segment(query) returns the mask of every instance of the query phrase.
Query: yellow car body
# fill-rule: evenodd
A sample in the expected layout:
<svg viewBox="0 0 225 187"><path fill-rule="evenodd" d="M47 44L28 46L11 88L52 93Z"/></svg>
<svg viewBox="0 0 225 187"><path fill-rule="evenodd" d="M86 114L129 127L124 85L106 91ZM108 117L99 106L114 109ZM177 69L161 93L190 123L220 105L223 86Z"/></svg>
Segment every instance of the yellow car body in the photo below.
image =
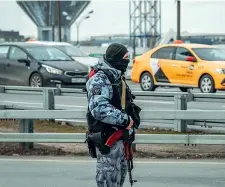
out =
<svg viewBox="0 0 225 187"><path fill-rule="evenodd" d="M135 57L133 61L133 65L131 73L131 79L133 82L140 83L142 90L147 91L153 91L159 86L179 87L183 91L187 91L188 88L200 88L201 91L205 93L213 93L217 90L225 90L225 52L222 50L213 46L208 45L196 44L190 44L183 43L179 44L170 44L162 45L148 51L142 55Z"/></svg>

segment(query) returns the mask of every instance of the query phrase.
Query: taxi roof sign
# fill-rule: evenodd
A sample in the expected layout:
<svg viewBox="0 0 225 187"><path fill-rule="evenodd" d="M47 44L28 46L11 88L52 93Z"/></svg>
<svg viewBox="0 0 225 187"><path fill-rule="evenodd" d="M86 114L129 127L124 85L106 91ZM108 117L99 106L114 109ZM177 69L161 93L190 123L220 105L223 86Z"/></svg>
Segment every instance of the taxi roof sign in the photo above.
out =
<svg viewBox="0 0 225 187"><path fill-rule="evenodd" d="M31 38L27 41L30 42L35 41L37 40Z"/></svg>
<svg viewBox="0 0 225 187"><path fill-rule="evenodd" d="M172 43L177 44L182 44L185 43L181 40L176 40Z"/></svg>

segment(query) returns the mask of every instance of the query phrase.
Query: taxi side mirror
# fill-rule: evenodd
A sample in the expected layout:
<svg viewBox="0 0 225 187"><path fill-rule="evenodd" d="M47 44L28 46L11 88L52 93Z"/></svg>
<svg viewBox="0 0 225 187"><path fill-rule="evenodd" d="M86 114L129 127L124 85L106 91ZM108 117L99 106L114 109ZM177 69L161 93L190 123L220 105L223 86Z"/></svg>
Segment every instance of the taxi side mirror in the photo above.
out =
<svg viewBox="0 0 225 187"><path fill-rule="evenodd" d="M195 57L191 56L187 56L186 59L186 61L192 62L196 62L197 61Z"/></svg>

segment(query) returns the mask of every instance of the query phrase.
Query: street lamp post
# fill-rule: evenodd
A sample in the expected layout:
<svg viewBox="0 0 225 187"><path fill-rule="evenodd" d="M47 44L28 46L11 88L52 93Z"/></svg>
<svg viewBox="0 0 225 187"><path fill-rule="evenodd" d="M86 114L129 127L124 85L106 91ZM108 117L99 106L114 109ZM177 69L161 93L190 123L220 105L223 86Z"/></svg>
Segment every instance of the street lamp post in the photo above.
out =
<svg viewBox="0 0 225 187"><path fill-rule="evenodd" d="M95 11L92 10L88 12L89 13L85 15L81 20L76 23L77 31L77 47L79 44L79 31L80 25L85 19L89 19L91 17L89 15L93 13Z"/></svg>
<svg viewBox="0 0 225 187"><path fill-rule="evenodd" d="M63 10L62 14L68 22L69 21L72 19L68 13L64 11ZM67 41L67 36L66 31L67 33L66 28L64 28L64 36L63 41Z"/></svg>
<svg viewBox="0 0 225 187"><path fill-rule="evenodd" d="M51 5L50 3L51 9L51 16L52 30L52 41L56 40L55 39L55 7L53 2L51 0Z"/></svg>
<svg viewBox="0 0 225 187"><path fill-rule="evenodd" d="M58 7L58 34L59 40L61 43L61 11L60 0L57 1Z"/></svg>
<svg viewBox="0 0 225 187"><path fill-rule="evenodd" d="M175 1L177 2L177 40L181 40L181 4L180 0Z"/></svg>
<svg viewBox="0 0 225 187"><path fill-rule="evenodd" d="M86 17L76 24L77 28L77 45L79 45L79 31L80 25L83 20L91 18L89 17L91 16L86 16Z"/></svg>

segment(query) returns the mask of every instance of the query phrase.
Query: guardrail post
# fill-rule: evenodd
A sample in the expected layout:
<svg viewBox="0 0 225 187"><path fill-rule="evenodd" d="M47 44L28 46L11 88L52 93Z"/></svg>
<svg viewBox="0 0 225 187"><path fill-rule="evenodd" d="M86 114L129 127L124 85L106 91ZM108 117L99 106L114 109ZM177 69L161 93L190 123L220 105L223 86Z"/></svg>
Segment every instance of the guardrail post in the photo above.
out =
<svg viewBox="0 0 225 187"><path fill-rule="evenodd" d="M0 93L5 93L5 87L4 86L0 86Z"/></svg>
<svg viewBox="0 0 225 187"><path fill-rule="evenodd" d="M187 103L190 102L194 101L194 94L189 90L187 95L186 96ZM194 125L194 120L187 120L186 123L186 125Z"/></svg>
<svg viewBox="0 0 225 187"><path fill-rule="evenodd" d="M43 108L46 110L54 110L55 108L55 99L54 97L55 93L54 89L45 88L43 91L43 99L44 97ZM55 122L55 119L48 119L48 121Z"/></svg>
<svg viewBox="0 0 225 187"><path fill-rule="evenodd" d="M174 96L175 110L187 110L187 102L186 95L176 95ZM174 126L175 126L174 130L180 132L185 132L186 130L186 121L184 120L174 120Z"/></svg>
<svg viewBox="0 0 225 187"><path fill-rule="evenodd" d="M33 133L33 120L29 119L22 119L21 121L20 119L19 128L19 132L22 133ZM33 143L31 142L24 142L20 143L20 146L22 150L28 150L33 149Z"/></svg>
<svg viewBox="0 0 225 187"><path fill-rule="evenodd" d="M44 101L43 104L43 108L46 110L54 110L55 108L54 94L54 90L53 89L45 88L43 91L43 97Z"/></svg>
<svg viewBox="0 0 225 187"><path fill-rule="evenodd" d="M61 89L59 88L55 88L53 89L54 95L60 96L61 94Z"/></svg>
<svg viewBox="0 0 225 187"><path fill-rule="evenodd" d="M132 151L135 152L137 151L136 147L136 143L132 143Z"/></svg>

